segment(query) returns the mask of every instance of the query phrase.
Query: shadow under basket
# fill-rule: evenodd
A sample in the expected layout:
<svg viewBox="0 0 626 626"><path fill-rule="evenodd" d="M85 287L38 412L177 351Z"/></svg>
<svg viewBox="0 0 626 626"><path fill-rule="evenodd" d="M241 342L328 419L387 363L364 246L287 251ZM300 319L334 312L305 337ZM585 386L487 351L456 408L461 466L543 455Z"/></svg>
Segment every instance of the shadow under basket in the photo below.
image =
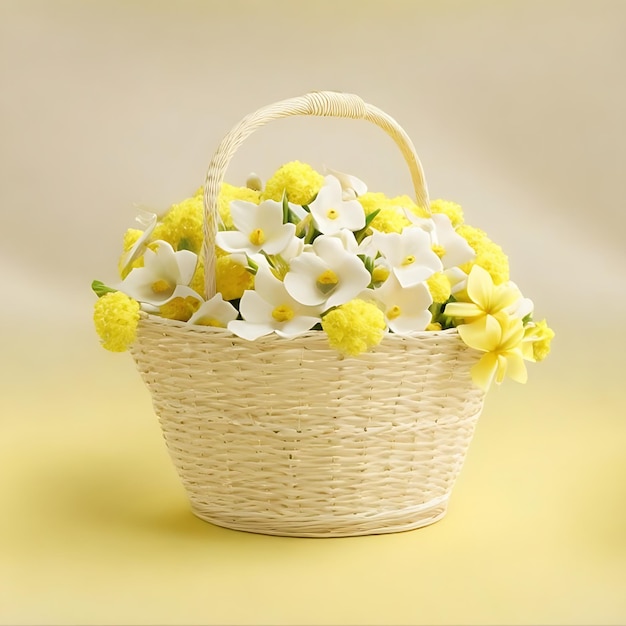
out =
<svg viewBox="0 0 626 626"><path fill-rule="evenodd" d="M450 494L464 461L484 400L484 392L472 383L469 371L481 354L465 346L456 330L422 332L411 338L388 334L376 348L355 358L343 357L328 345L326 334L316 330L290 340L271 335L249 342L223 329L196 326L147 315L140 320L137 340L130 349L142 377L150 391L169 451L197 517L222 527L265 534L306 537L335 537L400 532L431 524L445 515Z"/></svg>

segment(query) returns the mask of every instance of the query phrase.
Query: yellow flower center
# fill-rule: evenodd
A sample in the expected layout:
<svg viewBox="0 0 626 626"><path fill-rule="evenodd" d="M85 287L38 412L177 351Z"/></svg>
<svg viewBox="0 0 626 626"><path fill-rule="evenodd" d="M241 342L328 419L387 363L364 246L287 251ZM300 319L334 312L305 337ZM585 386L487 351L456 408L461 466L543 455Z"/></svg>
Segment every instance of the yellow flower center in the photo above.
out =
<svg viewBox="0 0 626 626"><path fill-rule="evenodd" d="M319 290L324 294L328 293L334 289L338 285L339 280L336 274L333 270L329 269L318 276L316 281L316 285Z"/></svg>
<svg viewBox="0 0 626 626"><path fill-rule="evenodd" d="M441 260L446 253L446 251L444 247L440 245L436 244L432 246L432 250Z"/></svg>
<svg viewBox="0 0 626 626"><path fill-rule="evenodd" d="M272 312L272 316L275 320L279 322L283 322L290 321L294 316L294 311L288 306L283 304L276 307Z"/></svg>
<svg viewBox="0 0 626 626"><path fill-rule="evenodd" d="M401 309L398 305L394 305L387 311L387 315L388 319L393 320L399 317L402 313Z"/></svg>
<svg viewBox="0 0 626 626"><path fill-rule="evenodd" d="M204 317L197 321L196 320L196 324L205 326L209 326L221 328L226 328L225 324L218 320L214 318L208 317Z"/></svg>
<svg viewBox="0 0 626 626"><path fill-rule="evenodd" d="M374 282L381 283L385 281L389 276L389 271L386 267L378 266L373 269L372 274L372 278Z"/></svg>
<svg viewBox="0 0 626 626"><path fill-rule="evenodd" d="M157 294L165 293L171 290L172 288L169 282L163 279L159 279L152 284L151 287L154 293Z"/></svg>
<svg viewBox="0 0 626 626"><path fill-rule="evenodd" d="M413 264L415 261L416 260L414 255L407 255L402 262L403 267L404 266L407 266Z"/></svg>
<svg viewBox="0 0 626 626"><path fill-rule="evenodd" d="M330 208L327 212L327 218L334 220L338 218L339 217L339 213L336 209L332 208Z"/></svg>
<svg viewBox="0 0 626 626"><path fill-rule="evenodd" d="M258 228L253 230L249 236L249 240L253 245L260 246L266 241L265 235L263 229Z"/></svg>

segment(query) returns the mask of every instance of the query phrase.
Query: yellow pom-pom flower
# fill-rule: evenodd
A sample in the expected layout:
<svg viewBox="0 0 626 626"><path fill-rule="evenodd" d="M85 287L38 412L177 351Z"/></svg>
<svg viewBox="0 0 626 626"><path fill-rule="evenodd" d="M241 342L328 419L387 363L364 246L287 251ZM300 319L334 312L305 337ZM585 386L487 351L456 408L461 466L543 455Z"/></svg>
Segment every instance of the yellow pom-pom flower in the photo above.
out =
<svg viewBox="0 0 626 626"><path fill-rule="evenodd" d="M414 212L418 210L414 202L407 196L399 196L393 199L380 192L367 192L357 198L363 207L366 216L377 210L379 211L369 225L374 229L385 233L393 232L400 233L407 226L411 224L405 213L405 209Z"/></svg>
<svg viewBox="0 0 626 626"><path fill-rule="evenodd" d="M200 252L203 240L203 202L201 197L193 196L171 206L161 221L154 229L152 240L165 240L176 250L189 250L197 254Z"/></svg>
<svg viewBox="0 0 626 626"><path fill-rule="evenodd" d="M401 233L404 228L410 224L410 222L404 213L400 212L395 206L382 207L380 211L369 224L372 228L382 232L389 233L393 232L397 233Z"/></svg>
<svg viewBox="0 0 626 626"><path fill-rule="evenodd" d="M139 303L122 292L117 291L107 293L97 300L94 306L94 313L93 317L96 331L100 338L103 348L115 352L125 352L136 338L140 307Z"/></svg>
<svg viewBox="0 0 626 626"><path fill-rule="evenodd" d="M204 269L204 262L203 255L199 255L194 273L190 282L189 287L197 293L205 297L206 294L204 292L205 287L204 282L205 278Z"/></svg>
<svg viewBox="0 0 626 626"><path fill-rule="evenodd" d="M539 322L530 324L526 327L525 332L523 345L524 351L524 358L529 360L538 362L544 360L550 352L551 342L555 335L554 331L547 326L546 319Z"/></svg>
<svg viewBox="0 0 626 626"><path fill-rule="evenodd" d="M244 265L239 262L231 255L217 257L216 267L216 287L218 292L222 294L223 299L227 301L234 300L242 297L245 290L254 288L254 275L249 272Z"/></svg>
<svg viewBox="0 0 626 626"><path fill-rule="evenodd" d="M369 302L359 299L354 299L328 312L322 319L322 328L328 335L330 346L349 356L355 356L380 343L383 337L386 324L384 314L373 302Z"/></svg>
<svg viewBox="0 0 626 626"><path fill-rule="evenodd" d="M311 202L324 184L324 177L313 169L310 165L298 161L294 161L281 166L266 183L265 189L261 195L262 200L270 199L281 202L284 192L290 202L301 205L307 204Z"/></svg>
<svg viewBox="0 0 626 626"><path fill-rule="evenodd" d="M428 288L430 292L434 303L437 303L441 304L447 302L451 294L451 286L448 277L442 272L437 272L427 279L426 282Z"/></svg>
<svg viewBox="0 0 626 626"><path fill-rule="evenodd" d="M416 204L414 200L407 195L402 195L395 197L390 200L392 206L395 206L404 215L406 210L419 217L428 217L426 210Z"/></svg>
<svg viewBox="0 0 626 626"><path fill-rule="evenodd" d="M136 243L143 233L143 231L138 229L127 229L124 235L123 240L123 251L128 252L132 247Z"/></svg>
<svg viewBox="0 0 626 626"><path fill-rule="evenodd" d="M201 305L201 301L196 298L190 296L174 298L160 307L159 312L160 316L169 319L184 321L188 321Z"/></svg>
<svg viewBox="0 0 626 626"><path fill-rule="evenodd" d="M476 255L474 260L459 266L463 271L469 274L471 268L475 265L482 267L490 274L493 280L494 284L499 285L508 282L509 278L509 267L508 258L502 250L502 248L489 239L485 232L480 229L464 224L457 229L457 233L463 237L475 251Z"/></svg>
<svg viewBox="0 0 626 626"><path fill-rule="evenodd" d="M121 278L124 279L132 269L143 266L143 256L136 259L129 265L127 265L127 254L142 235L143 231L136 229L129 229L124 233L123 244L123 251L118 261L118 272Z"/></svg>
<svg viewBox="0 0 626 626"><path fill-rule="evenodd" d="M357 199L363 207L366 216L378 209L381 209L389 204L390 200L384 193L378 192L367 192L357 197Z"/></svg>
<svg viewBox="0 0 626 626"><path fill-rule="evenodd" d="M464 223L464 219L462 207L458 204L454 202L438 199L439 200L432 201L430 207L432 213L442 213L448 216L453 226L456 228Z"/></svg>

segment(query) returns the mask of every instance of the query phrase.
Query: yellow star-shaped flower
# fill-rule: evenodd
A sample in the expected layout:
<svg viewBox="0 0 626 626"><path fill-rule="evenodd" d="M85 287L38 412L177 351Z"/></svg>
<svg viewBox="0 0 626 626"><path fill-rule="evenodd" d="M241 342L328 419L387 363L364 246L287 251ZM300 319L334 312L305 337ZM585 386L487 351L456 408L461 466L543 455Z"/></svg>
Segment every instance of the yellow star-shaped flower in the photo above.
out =
<svg viewBox="0 0 626 626"><path fill-rule="evenodd" d="M486 392L494 378L497 384L501 383L506 375L520 383L525 383L527 379L527 373L522 351L522 342L525 332L522 320L518 318L512 318L505 314L501 313L496 316L485 315L471 323L458 326L458 331L464 343L470 347L485 353L471 369L472 380Z"/></svg>
<svg viewBox="0 0 626 626"><path fill-rule="evenodd" d="M487 316L495 316L509 307L521 298L521 294L516 286L510 284L494 285L491 275L482 267L474 265L468 276L466 289L468 301L461 301L449 303L445 309L446 316L461 318L464 322L469 323L480 320Z"/></svg>

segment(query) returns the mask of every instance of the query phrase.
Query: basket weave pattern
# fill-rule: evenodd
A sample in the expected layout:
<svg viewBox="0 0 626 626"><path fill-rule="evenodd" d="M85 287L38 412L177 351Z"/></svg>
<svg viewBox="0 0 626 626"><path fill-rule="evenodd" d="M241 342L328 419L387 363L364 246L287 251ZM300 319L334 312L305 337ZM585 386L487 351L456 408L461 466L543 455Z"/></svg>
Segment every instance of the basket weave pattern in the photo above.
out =
<svg viewBox="0 0 626 626"><path fill-rule="evenodd" d="M195 515L220 526L262 533L299 536L339 536L391 532L415 528L434 522L445 514L448 498L463 463L485 394L472 384L467 372L477 356L459 340L456 331L428 332L414 338L388 337L370 353L345 359L329 348L323 333L315 331L287 342L272 335L250 343L228 333L197 328L192 331L183 324L150 317L140 322L139 339L131 350L152 397L172 459L187 490Z"/></svg>
<svg viewBox="0 0 626 626"><path fill-rule="evenodd" d="M472 383L469 371L481 354L463 344L456 330L417 333L409 338L389 333L371 352L346 359L329 346L325 333L314 330L289 341L272 334L249 342L223 329L191 325L144 314L131 351L152 398L172 460L187 491L193 512L202 519L229 528L275 535L325 537L397 532L427 525L445 516L449 495L463 463L485 395ZM414 185L417 204L428 209L429 200L421 165L409 138L392 118L354 95L320 92L277 103L247 116L223 139L209 165L205 186L204 261L207 299L215 293L215 234L217 230L217 198L229 161L246 137L266 122L292 115L315 115L362 119L378 125L393 139L405 158Z"/></svg>

